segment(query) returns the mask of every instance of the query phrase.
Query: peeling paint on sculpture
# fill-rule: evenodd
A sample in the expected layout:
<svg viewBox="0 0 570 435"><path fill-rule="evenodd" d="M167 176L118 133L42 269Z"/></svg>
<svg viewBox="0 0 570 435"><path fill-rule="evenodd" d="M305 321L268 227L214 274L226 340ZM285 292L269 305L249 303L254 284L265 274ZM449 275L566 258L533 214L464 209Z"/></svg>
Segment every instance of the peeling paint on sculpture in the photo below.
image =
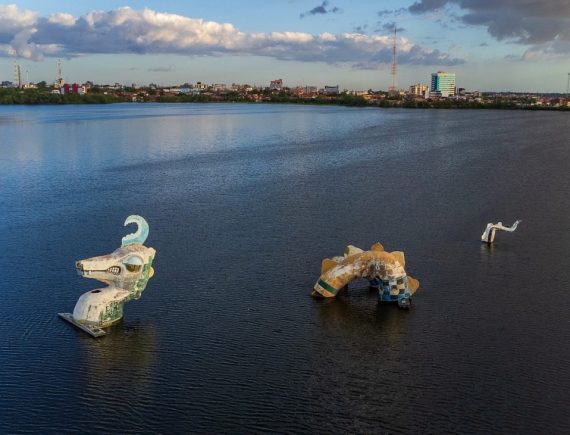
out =
<svg viewBox="0 0 570 435"><path fill-rule="evenodd" d="M110 254L86 259L76 262L76 269L79 275L106 283L108 287L93 290L82 295L77 302L72 315L68 313L59 313L61 317L95 336L104 335L102 328L108 327L120 320L123 316L123 303L133 300L139 299L149 280L154 274L152 264L156 251L152 248L143 245L148 235L149 230L147 222L141 216L133 215L127 218L124 225L136 223L138 227L136 232L123 237L121 247Z"/></svg>
<svg viewBox="0 0 570 435"><path fill-rule="evenodd" d="M495 243L494 242L496 230L500 230L510 232L514 232L521 220L517 220L511 227L507 227L503 226L502 222L496 223L498 224L488 223L486 228L484 232L481 237L482 242L489 244Z"/></svg>
<svg viewBox="0 0 570 435"><path fill-rule="evenodd" d="M314 287L313 296L321 296L327 298L336 297L338 293L356 278L364 278L369 280L372 287L378 288L379 300L387 302L397 302L400 307L408 308L411 302L411 297L419 287L419 282L406 274L404 253L400 251L387 253L380 243L375 243L368 252L350 245L346 249L343 257L335 257L331 259L323 259L321 269L321 276Z"/></svg>

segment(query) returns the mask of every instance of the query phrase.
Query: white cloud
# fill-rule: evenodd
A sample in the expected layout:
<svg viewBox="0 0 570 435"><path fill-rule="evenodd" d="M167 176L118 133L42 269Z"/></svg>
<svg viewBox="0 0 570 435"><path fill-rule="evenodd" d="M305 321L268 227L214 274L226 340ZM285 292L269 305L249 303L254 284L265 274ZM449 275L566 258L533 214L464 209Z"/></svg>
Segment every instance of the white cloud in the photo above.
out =
<svg viewBox="0 0 570 435"><path fill-rule="evenodd" d="M570 41L564 40L558 38L553 41L533 46L525 51L522 56L522 60L529 61L538 61L555 59L568 58L570 55Z"/></svg>
<svg viewBox="0 0 570 435"><path fill-rule="evenodd" d="M74 17L70 14L66 13L53 13L55 14L51 14L48 18L48 22L52 24L59 24L65 26L70 26L74 25L76 21Z"/></svg>
<svg viewBox="0 0 570 435"><path fill-rule="evenodd" d="M221 23L145 9L138 11L126 6L112 11L92 11L78 18L66 13L56 13L44 18L35 13L10 5L0 7L5 13L0 21L0 44L8 44L12 55L38 60L45 56L77 56L98 53L139 53L201 55L239 54L271 57L282 60L317 61L329 63L350 63L357 66L371 65L390 62L392 39L386 36L346 33L335 35L328 33L317 35L301 32L245 33L229 23ZM421 47L403 38L399 41L399 63L446 65L462 63L462 59L456 59L447 54Z"/></svg>
<svg viewBox="0 0 570 435"><path fill-rule="evenodd" d="M330 33L326 32L319 35L321 40L324 41L328 42L332 42L336 41L336 36Z"/></svg>
<svg viewBox="0 0 570 435"><path fill-rule="evenodd" d="M17 31L27 27L33 26L37 20L38 14L29 10L19 10L15 3L10 5L0 5L0 34Z"/></svg>

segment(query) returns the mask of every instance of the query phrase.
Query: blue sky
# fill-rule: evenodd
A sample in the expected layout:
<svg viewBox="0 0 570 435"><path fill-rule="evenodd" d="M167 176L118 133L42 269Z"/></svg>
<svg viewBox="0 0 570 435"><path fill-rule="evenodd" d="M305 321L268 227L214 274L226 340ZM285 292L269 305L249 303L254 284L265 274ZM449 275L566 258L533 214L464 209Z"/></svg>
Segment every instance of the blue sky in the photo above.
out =
<svg viewBox="0 0 570 435"><path fill-rule="evenodd" d="M3 4L0 0L0 80L11 80L13 62L16 58L31 81L55 80L57 59L63 59L64 77L69 82L91 80L98 83L176 84L187 82L230 83L234 82L267 85L271 79L282 78L288 86L337 84L346 89L387 89L390 83L391 42L394 22L398 28L398 84L402 89L419 82L427 83L431 72L442 70L456 72L458 85L467 89L564 92L570 65L570 0L334 0L154 1L50 1L30 0Z"/></svg>

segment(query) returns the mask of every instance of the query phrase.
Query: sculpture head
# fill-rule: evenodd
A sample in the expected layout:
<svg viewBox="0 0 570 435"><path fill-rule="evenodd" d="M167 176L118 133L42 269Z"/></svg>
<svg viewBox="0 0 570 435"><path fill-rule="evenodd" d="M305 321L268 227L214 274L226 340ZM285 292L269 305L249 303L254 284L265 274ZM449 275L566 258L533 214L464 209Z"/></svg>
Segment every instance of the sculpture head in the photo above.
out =
<svg viewBox="0 0 570 435"><path fill-rule="evenodd" d="M143 245L148 235L148 224L142 217L134 215L127 218L124 225L136 223L138 227L136 232L123 237L121 247L109 254L76 261L76 270L81 276L101 281L111 286L131 292L131 298L137 299L145 288L148 281L153 275L154 271L151 265L156 253L154 249Z"/></svg>

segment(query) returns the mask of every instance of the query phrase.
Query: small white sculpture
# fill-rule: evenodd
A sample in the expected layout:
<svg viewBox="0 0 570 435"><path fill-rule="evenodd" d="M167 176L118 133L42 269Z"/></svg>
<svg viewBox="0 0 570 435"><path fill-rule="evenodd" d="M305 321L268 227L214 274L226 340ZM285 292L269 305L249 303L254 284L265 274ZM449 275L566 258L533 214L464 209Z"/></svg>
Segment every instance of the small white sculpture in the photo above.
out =
<svg viewBox="0 0 570 435"><path fill-rule="evenodd" d="M517 220L511 227L507 227L503 226L502 222L496 223L498 224L488 223L486 228L484 232L481 237L482 242L489 244L493 244L495 237L495 231L500 230L510 232L514 232L519 224L523 220Z"/></svg>

